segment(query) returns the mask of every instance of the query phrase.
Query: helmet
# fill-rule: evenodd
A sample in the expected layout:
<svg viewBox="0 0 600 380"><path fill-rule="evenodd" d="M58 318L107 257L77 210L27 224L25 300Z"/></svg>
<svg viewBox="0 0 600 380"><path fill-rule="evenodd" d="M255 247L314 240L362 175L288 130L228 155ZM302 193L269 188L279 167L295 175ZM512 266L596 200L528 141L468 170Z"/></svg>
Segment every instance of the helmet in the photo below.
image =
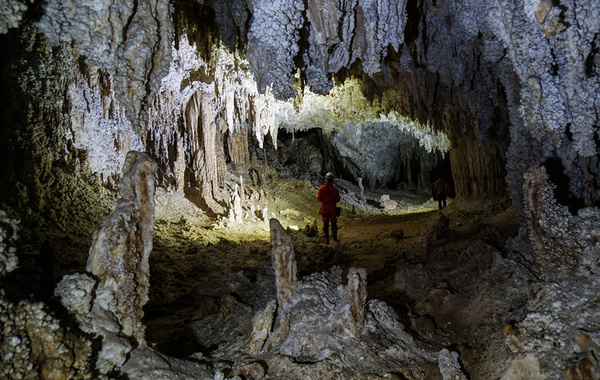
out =
<svg viewBox="0 0 600 380"><path fill-rule="evenodd" d="M334 174L332 172L328 172L325 176L325 178L329 178L333 179L334 178Z"/></svg>

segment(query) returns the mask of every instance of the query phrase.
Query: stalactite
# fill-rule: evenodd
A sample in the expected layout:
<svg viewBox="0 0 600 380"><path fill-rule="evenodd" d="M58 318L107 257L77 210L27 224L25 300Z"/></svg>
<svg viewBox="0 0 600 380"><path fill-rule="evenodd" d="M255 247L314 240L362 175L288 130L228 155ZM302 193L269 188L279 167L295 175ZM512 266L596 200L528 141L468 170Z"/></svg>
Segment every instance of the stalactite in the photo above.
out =
<svg viewBox="0 0 600 380"><path fill-rule="evenodd" d="M226 211L219 203L227 200L228 195L221 192L226 172L226 163L247 164L251 162L249 147L250 139L255 138L262 148L265 135L271 134L276 146L278 123L273 105L277 104L271 96L258 94L255 83L247 71L231 69L239 64L239 58L221 48L214 48L214 61L206 63L183 35L176 50L174 46L169 74L163 79L160 90L149 112L149 125L145 140L149 150L157 159L159 166L159 182L161 186L184 193L189 188L197 188L202 198L212 212L222 213Z"/></svg>
<svg viewBox="0 0 600 380"><path fill-rule="evenodd" d="M71 104L70 112L71 118L71 127L67 132L66 138L70 140L75 148L87 151L90 168L93 172L100 174L105 182L114 186L120 175L127 153L132 150L144 150L141 138L134 130L133 126L125 114L125 109L115 96L112 77L103 70L95 69L84 64L80 64L79 69L74 72L74 78L70 81L68 93Z"/></svg>
<svg viewBox="0 0 600 380"><path fill-rule="evenodd" d="M51 0L44 3L44 12L38 24L52 45L75 42L75 46L78 52L90 66L104 69L113 77L116 96L124 106L129 119L138 132L145 130L147 119L147 112L152 96L158 89L161 79L167 72L170 60L169 56L174 33L168 0L146 1L138 3L125 0L106 0L89 3L70 0Z"/></svg>
<svg viewBox="0 0 600 380"><path fill-rule="evenodd" d="M225 209L217 202L222 200L218 188L224 186L226 167L222 133L217 126L215 111L211 94L199 89L192 97L187 107L184 121L186 125L186 129L190 132L192 160L196 183L199 187L203 199L214 212L222 213Z"/></svg>

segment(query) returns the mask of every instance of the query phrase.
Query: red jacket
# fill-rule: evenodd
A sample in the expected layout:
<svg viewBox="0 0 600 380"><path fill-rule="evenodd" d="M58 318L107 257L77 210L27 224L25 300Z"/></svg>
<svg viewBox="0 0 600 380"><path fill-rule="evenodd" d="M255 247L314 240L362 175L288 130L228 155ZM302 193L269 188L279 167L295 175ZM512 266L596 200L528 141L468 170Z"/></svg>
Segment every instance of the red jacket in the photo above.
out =
<svg viewBox="0 0 600 380"><path fill-rule="evenodd" d="M328 204L334 205L341 200L338 189L332 184L326 183L320 187L318 191L317 198L323 205L330 205Z"/></svg>

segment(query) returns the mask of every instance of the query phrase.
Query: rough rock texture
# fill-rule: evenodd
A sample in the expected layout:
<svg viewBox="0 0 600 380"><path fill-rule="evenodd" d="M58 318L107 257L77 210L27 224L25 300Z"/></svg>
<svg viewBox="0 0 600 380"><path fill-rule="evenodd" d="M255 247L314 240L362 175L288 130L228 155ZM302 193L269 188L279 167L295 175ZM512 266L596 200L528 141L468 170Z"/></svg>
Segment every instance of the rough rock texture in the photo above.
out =
<svg viewBox="0 0 600 380"><path fill-rule="evenodd" d="M315 274L306 278L299 284L290 309L291 317L287 336L280 342L258 357L265 357L271 374L285 377L302 375L311 378L349 378L353 379L385 377L397 371L412 379L439 378L439 373L433 364L435 354L413 340L404 330L396 315L387 305L375 300L369 301L365 306L365 316L364 327L357 331L356 339L352 331L358 324L352 314L349 293L349 289L341 285L340 270L333 269L330 273ZM308 367L301 363L312 363Z"/></svg>
<svg viewBox="0 0 600 380"><path fill-rule="evenodd" d="M0 6L0 34L7 33L9 28L17 28L20 24L23 18L23 13L28 9L28 0L5 0ZM33 0L29 0L30 3Z"/></svg>
<svg viewBox="0 0 600 380"><path fill-rule="evenodd" d="M567 278L585 276L597 273L599 263L595 258L600 251L600 233L597 229L600 225L600 215L596 207L587 207L580 210L577 215L572 215L566 206L562 206L556 203L553 191L556 186L549 182L546 171L543 167L533 166L525 175L524 191L525 195L525 208L529 237L536 254L536 268L543 279L550 281Z"/></svg>
<svg viewBox="0 0 600 380"><path fill-rule="evenodd" d="M166 356L152 349L139 347L132 351L128 360L121 370L123 374L132 379L157 379L172 380L195 379L207 379L224 378L221 372L213 375L210 365L197 361L186 361Z"/></svg>
<svg viewBox="0 0 600 380"><path fill-rule="evenodd" d="M33 379L69 379L74 378L91 379L94 365L93 360L92 342L64 328L59 319L47 310L47 306L42 303L35 303L24 300L16 304L9 301L2 290L0 297L0 325L3 329L0 333L0 353L3 359L0 365L0 375L4 378Z"/></svg>
<svg viewBox="0 0 600 380"><path fill-rule="evenodd" d="M252 136L262 149L265 136L270 133L276 145L278 124L273 107L275 102L272 96L258 94L255 83L248 73L233 68L244 63L233 55L221 49L215 49L213 61L209 62L199 54L195 46L190 44L187 37L183 36L172 50L172 59L168 75L162 79L160 90L152 103L145 143L149 151L157 160L159 166L158 183L161 187L174 190L186 195L202 208L211 213L227 213L222 203L228 203L229 194L224 189L228 163L241 164L251 164L250 147Z"/></svg>
<svg viewBox="0 0 600 380"><path fill-rule="evenodd" d="M7 216L6 211L0 209L0 252L2 253L0 257L0 276L12 271L17 268L18 260L16 253L18 249L14 246L18 238L18 225L19 221L11 218Z"/></svg>
<svg viewBox="0 0 600 380"><path fill-rule="evenodd" d="M341 284L341 268L335 267L328 272L313 274L295 282L295 290L286 300L285 315L277 311L275 302L270 302L264 309L257 312L252 321L252 328L248 332L241 347L238 340L225 343L212 353L213 360L233 360L232 368L239 373L257 373L253 363L263 363L259 378L272 378L367 379L386 378L398 373L409 379L440 379L441 375L437 365L437 353L423 343L415 340L407 333L393 310L383 302L376 300L367 301L366 284L366 273L364 269L352 268L348 275L348 286ZM273 256L285 251L288 258L292 242L290 236L282 229L278 228L279 221L272 219L272 238L280 243L271 246ZM295 267L295 262L286 265ZM276 274L278 264L274 263Z"/></svg>
<svg viewBox="0 0 600 380"><path fill-rule="evenodd" d="M85 333L101 339L101 347L98 351L95 366L101 373L106 374L121 367L126 361L133 342L140 346L145 346L144 326L141 321L143 316L143 307L148 298L149 276L148 257L152 248L152 230L154 223L154 178L156 165L145 153L129 152L123 170L123 178L119 185L121 197L116 204L116 209L103 220L94 234L86 269L90 273L82 273L65 276L56 288L56 293L65 307L76 319L81 330Z"/></svg>
<svg viewBox="0 0 600 380"><path fill-rule="evenodd" d="M348 275L348 303L352 319L348 321L348 327L352 334L357 336L364 326L365 320L365 307L367 300L367 291L366 287L367 283L367 274L365 268L350 268Z"/></svg>
<svg viewBox="0 0 600 380"><path fill-rule="evenodd" d="M512 356L488 371L505 378L559 378L594 372L598 337L595 292L598 250L598 163L600 4L593 0L480 0L357 1L250 1L235 10L221 1L203 2L207 15L188 14L190 44L185 45L183 35L174 42L168 1L47 1L37 31L20 2L3 1L0 14L2 129L1 198L22 216L24 254L52 253L71 269L80 264L71 243L84 242L107 205L102 183L91 171L113 176L112 158L136 143L128 123L143 131L150 123L144 144L161 165L161 185L188 194L197 193L196 203L215 213L231 207L233 220L269 218L264 198L259 211L243 201L262 196L259 190L248 195L241 183L225 188L229 164L249 165L252 135L261 147L268 132L277 148L277 129L339 131L350 124L364 127L398 113L414 122L446 133L451 144L450 155L458 198L508 194L520 212L526 226L503 252L486 240L470 245L461 256L480 280L508 283L507 288L494 288L493 296L470 294L470 304L454 293L459 280L473 280L465 275L429 281L430 289L406 287L416 312L415 330L442 333L426 317L444 318L449 312L482 313L496 305L506 311L505 342ZM286 297L290 311L260 349L279 353L265 359L276 374L338 374L360 362L356 345L347 350L350 334L335 340L322 326L343 332L346 325L338 321L354 313L333 309L347 304L346 291L335 274L311 276ZM372 367L414 378L452 374L457 360L451 352L419 354L410 344L411 360L398 353L408 338L388 308L371 300L365 308L364 330L387 337L377 342L380 359L367 358L356 371L362 375ZM124 363L132 344L109 313L79 322L104 337L105 349L99 356L103 373ZM122 311L108 290L97 294L98 303L91 302L95 278L76 274L61 284L80 297L71 299L71 308ZM443 219L428 238L430 261L439 266L448 265L449 254L439 246L449 238L449 223ZM262 377L260 364L237 359L235 373ZM106 153L96 157L89 129L108 130L102 146ZM43 342L44 348L66 339L54 327L50 316ZM222 55L206 20L213 18L230 55ZM15 369L30 366L29 340L14 341L24 354ZM227 325L236 306L228 299L215 326ZM23 307L29 321L45 315L27 301ZM170 82L154 95L171 60ZM127 331L142 340L132 321L124 317ZM351 176L369 180L365 164ZM300 95L289 103L278 102L269 94L268 85L277 99ZM413 374L406 373L406 362L419 362ZM21 311L10 311L8 321L19 320ZM534 272L534 282L524 280L528 268ZM238 44L248 63L230 47ZM256 352L263 338L258 336L251 352ZM258 87L250 81L249 70L257 77ZM488 357L506 356L488 349ZM213 341L221 343L224 335L215 334ZM200 53L188 54L194 43ZM381 325L394 327L380 334ZM27 328L16 323L15 332ZM395 358L379 363L387 354ZM326 154L324 168L332 163ZM37 357L55 356L37 352Z"/></svg>
<svg viewBox="0 0 600 380"><path fill-rule="evenodd" d="M112 76L117 97L125 106L128 117L138 130L145 128L150 97L157 91L161 78L167 73L174 31L171 20L171 6L167 0L137 2L129 0L83 1L64 1L49 1L44 4L44 13L38 25L52 45L74 42L79 54L85 57L87 63L91 66L104 69Z"/></svg>
<svg viewBox="0 0 600 380"><path fill-rule="evenodd" d="M460 365L458 358L458 353L449 351L448 349L442 349L439 354L438 359L440 371L442 375L442 380L465 380L468 378L461 372Z"/></svg>
<svg viewBox="0 0 600 380"><path fill-rule="evenodd" d="M345 1L308 1L305 6L304 2L255 1L249 35L247 53L261 92L265 92L265 87L272 85L274 97L284 100L295 95L294 84L294 57L301 52L304 64L298 67L304 72L307 84L314 93L325 94L332 89L333 83L330 76L360 60L364 71L368 74L380 72L382 60L386 57L388 47L393 47L397 52L404 39L404 28L406 20L405 1L396 1L349 0ZM299 30L306 24L307 46L300 52L299 42L301 38Z"/></svg>
<svg viewBox="0 0 600 380"><path fill-rule="evenodd" d="M48 379L91 378L90 373L93 366L91 341L87 340L63 327L60 321L43 303L24 300L15 303L7 293L7 289L3 287L0 291L0 356L2 360L0 367L0 375L4 378L31 379L43 378ZM18 221L7 217L5 211L0 210L0 282L5 282L7 273L14 271L18 265L15 244L17 239Z"/></svg>
<svg viewBox="0 0 600 380"><path fill-rule="evenodd" d="M271 88L275 97L279 99L286 100L296 95L296 91L293 87L294 81L294 58L300 49L298 45L299 31L303 24L302 13L304 9L304 2L299 0L256 0L253 5L253 14L248 37L248 59L255 75L260 93L265 91L267 86Z"/></svg>
<svg viewBox="0 0 600 380"><path fill-rule="evenodd" d="M3 53L0 58L1 82L0 100L4 106L0 108L1 127L0 134L5 143L0 153L4 165L0 165L2 203L7 205L20 215L22 227L18 244L19 254L38 254L42 251L55 256L57 272L51 267L45 266L50 281L42 286L32 281L26 281L21 285L24 292L49 292L55 284L51 277L58 278L63 275L66 268L81 270L85 264L91 234L100 220L109 212L112 200L103 186L99 175L92 174L90 168L89 153L75 145L78 141L73 134L69 91L70 85L80 73L77 57L69 46L51 48L42 34L27 20L22 28L0 36ZM30 264L26 261L22 261L23 270L29 270ZM97 102L90 97L90 105L94 106Z"/></svg>
<svg viewBox="0 0 600 380"><path fill-rule="evenodd" d="M371 189L406 184L421 188L428 189L435 178L431 178L432 170L441 164L445 152L436 146L426 149L427 143L418 138L426 139L429 135L414 136L410 130L403 130L394 124L383 122L370 122L358 126L350 125L345 127L338 133L334 133L331 139L331 143L335 152L334 159L341 162L337 167L343 167L343 172L348 174L347 176L356 180L362 177Z"/></svg>
<svg viewBox="0 0 600 380"><path fill-rule="evenodd" d="M135 132L132 124L125 114L125 108L116 98L112 76L102 69L95 69L82 63L82 57L73 57L78 59L78 66L69 82L70 119L71 123L66 135L68 143L75 148L86 152L91 172L99 174L106 187L115 187L120 180L121 172L127 153L133 150L140 151L144 150L143 142L139 134Z"/></svg>
<svg viewBox="0 0 600 380"><path fill-rule="evenodd" d="M296 264L293 247L293 242L290 236L285 231L278 220L273 218L270 221L272 256L272 265L275 270L278 307L278 311L279 317L283 318L289 311L289 306L294 294L296 287Z"/></svg>
<svg viewBox="0 0 600 380"><path fill-rule="evenodd" d="M129 152L123 170L124 176L119 185L121 198L117 201L116 209L103 220L94 234L86 269L100 281L95 291L99 294L108 290L116 302L116 309L112 308L105 310L114 314L123 334L129 337L134 337L139 345L145 345L144 327L141 321L143 314L142 308L148 299L149 273L148 259L152 248L152 236L154 224L154 177L157 166L150 157L143 153Z"/></svg>
<svg viewBox="0 0 600 380"><path fill-rule="evenodd" d="M310 173L319 174L323 171L323 155L321 149L321 144L317 134L315 133L310 133L305 136L294 136L281 144L278 150L283 162L287 164L294 163L304 170Z"/></svg>

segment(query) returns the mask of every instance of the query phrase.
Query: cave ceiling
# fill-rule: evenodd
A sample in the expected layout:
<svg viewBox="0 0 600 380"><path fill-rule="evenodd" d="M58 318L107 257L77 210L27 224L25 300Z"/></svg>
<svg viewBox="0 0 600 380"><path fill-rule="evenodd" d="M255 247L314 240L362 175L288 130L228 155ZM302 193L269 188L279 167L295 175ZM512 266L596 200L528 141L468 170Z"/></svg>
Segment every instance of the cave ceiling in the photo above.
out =
<svg viewBox="0 0 600 380"><path fill-rule="evenodd" d="M161 141L148 137L171 130L189 105L194 91L210 92L217 127L232 132L249 127L261 146L268 133L277 147L277 131L319 128L326 132L342 130L344 126L377 120L397 126L404 120L422 130L445 133L449 141L433 143L440 152L450 151L460 196L470 196L494 190L508 194L521 210L523 175L529 165L544 165L568 179L561 202L578 202L586 183L594 182L600 168L597 158L599 100L598 15L600 7L597 1L506 0L502 1L378 1L356 0L334 1L224 1L145 1L111 0L82 2L52 0L44 2L13 0L3 2L0 29L5 34L33 23L52 49L71 47L78 56L75 60L92 88L95 83L85 71L100 71L104 77L101 92L110 93L120 109L117 124L128 124L141 138L132 135L131 140L147 146ZM460 164L472 161L485 162L478 169ZM81 137L74 142L80 148L89 148ZM182 54L182 44L191 46L194 51Z"/></svg>
<svg viewBox="0 0 600 380"><path fill-rule="evenodd" d="M172 61L172 51L184 36L208 65L204 69L206 78L214 76L222 48L233 56L231 66L224 75L251 75L256 88L246 91L273 96L270 104L290 100L296 115L307 94L331 94L350 79L357 87L362 97L350 97L351 105L334 98L335 117L342 124L395 113L445 132L461 157L485 154L472 150L462 152L459 140L479 142L483 150L495 155L509 170L487 167L478 175L506 176L509 194L514 202L521 203L520 185L525 168L522 162L542 164L549 158L557 159L571 174L569 190L573 195L599 170L595 159L598 121L598 3L594 1L417 1L246 1L133 1L119 0L86 2L53 0L43 4L36 24L52 46L72 43L87 65L104 70L110 75L115 95L122 105L128 118L137 130L147 130L148 116ZM295 124L282 122L280 116L261 112L250 124L260 141L267 132ZM18 26L29 5L25 0L10 0L4 6L7 10L2 27L5 31ZM305 127L331 124L332 117L321 118L310 117L299 122ZM481 186L469 186L464 182L465 195L476 193ZM268 123L274 117L278 119L276 127ZM348 113L356 113L357 117L347 119Z"/></svg>

